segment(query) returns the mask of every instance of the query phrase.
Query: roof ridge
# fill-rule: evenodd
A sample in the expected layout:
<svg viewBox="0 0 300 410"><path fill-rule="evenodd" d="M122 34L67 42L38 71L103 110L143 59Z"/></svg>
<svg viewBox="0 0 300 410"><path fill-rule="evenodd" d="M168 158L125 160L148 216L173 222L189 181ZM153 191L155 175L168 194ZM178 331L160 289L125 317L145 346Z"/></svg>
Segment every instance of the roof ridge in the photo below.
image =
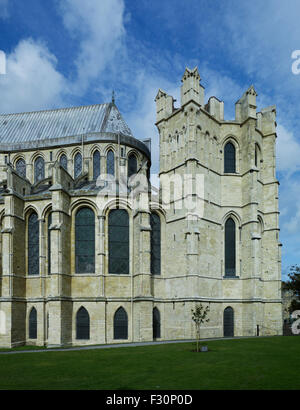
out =
<svg viewBox="0 0 300 410"><path fill-rule="evenodd" d="M108 106L112 103L103 103L99 104L94 104L77 106L67 107L58 108L43 110L26 111L15 113L1 114L0 112L0 117L8 116L21 115L26 114L41 113L46 112L61 111L73 109L86 108L101 106L105 106L106 105Z"/></svg>

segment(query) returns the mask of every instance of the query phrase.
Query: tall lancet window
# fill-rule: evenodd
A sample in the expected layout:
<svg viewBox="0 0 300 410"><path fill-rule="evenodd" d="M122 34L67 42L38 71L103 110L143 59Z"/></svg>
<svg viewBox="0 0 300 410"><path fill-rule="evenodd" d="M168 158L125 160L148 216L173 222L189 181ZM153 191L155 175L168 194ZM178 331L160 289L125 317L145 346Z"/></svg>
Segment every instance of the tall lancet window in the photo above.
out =
<svg viewBox="0 0 300 410"><path fill-rule="evenodd" d="M51 272L51 232L50 228L52 223L52 214L51 211L48 215L48 274L52 273Z"/></svg>
<svg viewBox="0 0 300 410"><path fill-rule="evenodd" d="M76 339L79 340L89 340L90 338L90 319L88 311L83 307L81 307L78 311L76 317Z"/></svg>
<svg viewBox="0 0 300 410"><path fill-rule="evenodd" d="M33 307L30 312L29 317L29 338L32 339L37 339L37 312L35 308Z"/></svg>
<svg viewBox="0 0 300 410"><path fill-rule="evenodd" d="M114 154L112 150L109 150L107 154L107 174L109 174L113 176L115 175L115 167L114 158Z"/></svg>
<svg viewBox="0 0 300 410"><path fill-rule="evenodd" d="M161 230L160 217L155 213L151 213L150 217L151 233L151 273L154 274L159 275L161 272Z"/></svg>
<svg viewBox="0 0 300 410"><path fill-rule="evenodd" d="M74 162L74 178L77 178L82 172L82 156L79 152L75 155Z"/></svg>
<svg viewBox="0 0 300 410"><path fill-rule="evenodd" d="M131 153L128 159L128 178L129 178L137 173L137 160L135 155Z"/></svg>
<svg viewBox="0 0 300 410"><path fill-rule="evenodd" d="M95 214L91 209L87 207L83 207L76 213L75 222L75 255L76 273L95 273Z"/></svg>
<svg viewBox="0 0 300 410"><path fill-rule="evenodd" d="M120 339L127 339L128 337L128 319L127 314L123 307L120 307L116 312L114 316L114 338L115 340Z"/></svg>
<svg viewBox="0 0 300 410"><path fill-rule="evenodd" d="M122 209L116 209L110 211L108 219L108 240L109 262L109 273L114 274L129 274L129 217L127 211Z"/></svg>
<svg viewBox="0 0 300 410"><path fill-rule="evenodd" d="M60 157L60 164L67 172L68 168L68 163L67 156L64 154L63 153Z"/></svg>
<svg viewBox="0 0 300 410"><path fill-rule="evenodd" d="M97 149L93 154L93 177L94 181L95 179L96 181L100 174L100 153Z"/></svg>
<svg viewBox="0 0 300 410"><path fill-rule="evenodd" d="M235 173L236 171L236 151L234 145L230 142L229 142L225 145L224 152L224 173Z"/></svg>
<svg viewBox="0 0 300 410"><path fill-rule="evenodd" d="M153 310L153 339L160 338L161 336L161 327L160 314L159 310L155 307Z"/></svg>
<svg viewBox="0 0 300 410"><path fill-rule="evenodd" d="M16 163L16 170L19 175L24 178L26 178L26 164L24 159L22 158L20 158Z"/></svg>
<svg viewBox="0 0 300 410"><path fill-rule="evenodd" d="M35 161L34 164L34 174L35 178L34 179L35 183L36 183L44 179L45 177L45 166L44 159L40 156L38 156Z"/></svg>
<svg viewBox="0 0 300 410"><path fill-rule="evenodd" d="M34 212L29 215L28 221L28 275L39 275L39 226L38 215Z"/></svg>
<svg viewBox="0 0 300 410"><path fill-rule="evenodd" d="M234 277L236 274L236 232L235 234L236 228L235 223L233 219L232 218L228 218L225 224L225 276Z"/></svg>

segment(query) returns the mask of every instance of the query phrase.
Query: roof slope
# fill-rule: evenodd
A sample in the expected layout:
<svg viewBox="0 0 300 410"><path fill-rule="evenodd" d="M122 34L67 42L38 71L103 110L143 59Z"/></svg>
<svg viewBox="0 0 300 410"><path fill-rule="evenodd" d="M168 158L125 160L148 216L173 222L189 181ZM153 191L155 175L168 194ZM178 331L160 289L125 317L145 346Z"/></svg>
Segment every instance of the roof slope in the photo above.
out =
<svg viewBox="0 0 300 410"><path fill-rule="evenodd" d="M0 115L0 144L19 144L24 142L43 141L68 137L81 135L91 133L120 133L132 137L132 133L122 117L117 107L112 103L101 104L43 111L30 112L28 113L8 114Z"/></svg>

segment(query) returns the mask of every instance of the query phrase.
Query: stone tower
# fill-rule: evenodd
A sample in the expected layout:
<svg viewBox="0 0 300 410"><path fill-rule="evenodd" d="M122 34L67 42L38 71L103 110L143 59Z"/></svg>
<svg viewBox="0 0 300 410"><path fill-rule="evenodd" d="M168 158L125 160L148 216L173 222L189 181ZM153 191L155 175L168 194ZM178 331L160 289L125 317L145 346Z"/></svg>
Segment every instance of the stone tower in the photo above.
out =
<svg viewBox="0 0 300 410"><path fill-rule="evenodd" d="M281 261L278 216L278 183L275 172L276 110L274 105L256 112L256 91L252 85L237 102L235 120L224 121L224 103L212 95L204 104L204 89L200 82L200 77L197 67L192 70L186 68L182 79L180 108L174 108L174 98L160 89L156 97L157 125L160 137L160 175L163 206L166 215L164 265L169 268L165 286L167 299L174 299L188 306L179 308L177 314L177 322L186 322L191 307L197 301L211 304L210 325L203 330L207 337L221 336L225 333L243 336L270 334L281 334L282 328L281 297Z"/></svg>

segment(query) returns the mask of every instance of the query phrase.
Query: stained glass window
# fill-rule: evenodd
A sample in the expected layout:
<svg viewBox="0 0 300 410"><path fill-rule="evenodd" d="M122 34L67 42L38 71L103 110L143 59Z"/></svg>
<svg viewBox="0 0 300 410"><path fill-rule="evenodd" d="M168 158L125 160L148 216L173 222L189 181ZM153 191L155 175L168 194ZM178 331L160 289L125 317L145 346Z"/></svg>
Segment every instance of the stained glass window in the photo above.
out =
<svg viewBox="0 0 300 410"><path fill-rule="evenodd" d="M135 175L137 172L137 160L135 155L131 153L128 159L128 178L130 178L130 176Z"/></svg>
<svg viewBox="0 0 300 410"><path fill-rule="evenodd" d="M75 257L76 273L95 273L95 216L93 211L89 207L84 207L79 210L76 214L75 221Z"/></svg>
<svg viewBox="0 0 300 410"><path fill-rule="evenodd" d="M88 312L84 307L81 307L78 311L76 317L76 339L82 340L86 340L90 339L90 320Z"/></svg>
<svg viewBox="0 0 300 410"><path fill-rule="evenodd" d="M74 178L77 178L82 172L82 156L79 152L75 155L74 162Z"/></svg>
<svg viewBox="0 0 300 410"><path fill-rule="evenodd" d="M108 221L109 249L109 273L116 274L129 274L129 217L127 211L122 209L118 209L110 211Z"/></svg>
<svg viewBox="0 0 300 410"><path fill-rule="evenodd" d="M151 234L151 273L159 275L161 272L161 229L160 218L156 213L152 213L150 216Z"/></svg>
<svg viewBox="0 0 300 410"><path fill-rule="evenodd" d="M63 153L60 157L60 164L67 172L68 168L68 163L67 156L64 154Z"/></svg>
<svg viewBox="0 0 300 410"><path fill-rule="evenodd" d="M128 337L128 319L127 314L124 308L120 307L116 312L114 316L114 339L127 339Z"/></svg>
<svg viewBox="0 0 300 410"><path fill-rule="evenodd" d="M44 159L40 156L36 158L34 165L35 183L44 179L45 177L45 168Z"/></svg>
<svg viewBox="0 0 300 410"><path fill-rule="evenodd" d="M160 338L161 336L160 325L161 327L160 320L160 314L159 310L155 307L153 310L153 339Z"/></svg>
<svg viewBox="0 0 300 410"><path fill-rule="evenodd" d="M236 229L234 220L232 218L228 218L225 224L225 276L235 276L236 272L236 246L235 231Z"/></svg>
<svg viewBox="0 0 300 410"><path fill-rule="evenodd" d="M50 227L52 223L52 213L49 213L48 218L48 274L52 273L51 272L51 234Z"/></svg>
<svg viewBox="0 0 300 410"><path fill-rule="evenodd" d="M112 150L109 150L107 154L107 174L113 175L114 177L115 173L114 155L114 154Z"/></svg>
<svg viewBox="0 0 300 410"><path fill-rule="evenodd" d="M39 223L37 214L34 212L28 217L28 275L39 275Z"/></svg>
<svg viewBox="0 0 300 410"><path fill-rule="evenodd" d="M93 177L94 181L95 179L96 181L100 174L100 152L97 150L96 150L93 155Z"/></svg>
<svg viewBox="0 0 300 410"><path fill-rule="evenodd" d="M224 152L224 173L235 173L236 171L236 166L235 149L234 145L230 142L229 142L225 145Z"/></svg>
<svg viewBox="0 0 300 410"><path fill-rule="evenodd" d="M29 338L32 339L37 339L37 312L35 308L33 307L31 310L29 317Z"/></svg>
<svg viewBox="0 0 300 410"><path fill-rule="evenodd" d="M26 164L24 159L23 158L19 159L16 163L16 170L18 174L24 178L26 178Z"/></svg>

